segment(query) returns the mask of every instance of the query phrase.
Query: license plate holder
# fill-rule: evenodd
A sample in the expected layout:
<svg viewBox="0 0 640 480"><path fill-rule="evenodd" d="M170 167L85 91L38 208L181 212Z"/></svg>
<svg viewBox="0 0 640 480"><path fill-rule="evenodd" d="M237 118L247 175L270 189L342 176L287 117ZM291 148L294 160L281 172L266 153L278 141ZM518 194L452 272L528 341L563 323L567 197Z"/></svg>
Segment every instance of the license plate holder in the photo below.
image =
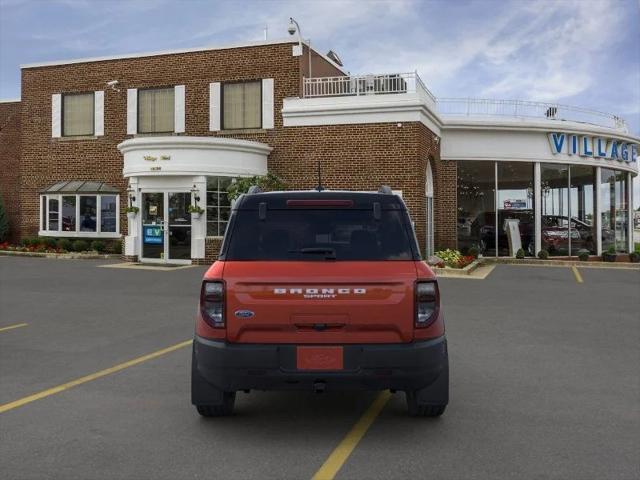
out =
<svg viewBox="0 0 640 480"><path fill-rule="evenodd" d="M335 371L344 369L344 354L342 346L298 346L296 350L296 361L298 370L319 371Z"/></svg>

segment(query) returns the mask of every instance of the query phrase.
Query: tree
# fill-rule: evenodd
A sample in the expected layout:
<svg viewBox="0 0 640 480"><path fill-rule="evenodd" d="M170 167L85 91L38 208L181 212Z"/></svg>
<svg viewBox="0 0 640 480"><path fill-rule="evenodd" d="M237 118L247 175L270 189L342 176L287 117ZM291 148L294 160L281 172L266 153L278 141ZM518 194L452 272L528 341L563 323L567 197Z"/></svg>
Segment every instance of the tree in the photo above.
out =
<svg viewBox="0 0 640 480"><path fill-rule="evenodd" d="M0 194L0 242L8 241L10 231L9 220L7 214L5 210L3 200Z"/></svg>
<svg viewBox="0 0 640 480"><path fill-rule="evenodd" d="M227 195L230 200L235 200L242 194L247 193L251 186L259 186L264 191L284 190L285 186L285 182L275 175L271 173L268 173L263 176L258 176L238 178L236 181L227 187Z"/></svg>

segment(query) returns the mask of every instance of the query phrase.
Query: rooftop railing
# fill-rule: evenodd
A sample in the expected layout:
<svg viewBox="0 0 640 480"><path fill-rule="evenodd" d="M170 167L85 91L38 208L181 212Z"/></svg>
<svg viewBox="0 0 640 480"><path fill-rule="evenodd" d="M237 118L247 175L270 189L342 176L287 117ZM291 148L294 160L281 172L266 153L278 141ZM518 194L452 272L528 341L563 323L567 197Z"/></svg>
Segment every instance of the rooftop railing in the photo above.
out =
<svg viewBox="0 0 640 480"><path fill-rule="evenodd" d="M304 78L304 98L349 96L414 93L422 91L435 102L435 98L424 84L416 72L409 73L375 74L352 76L318 77Z"/></svg>
<svg viewBox="0 0 640 480"><path fill-rule="evenodd" d="M439 114L446 115L466 116L470 117L477 116L497 116L523 118L536 118L552 120L581 122L610 128L628 132L628 128L625 120L615 115L589 109L561 104L518 100L504 100L461 98L437 98L437 109Z"/></svg>
<svg viewBox="0 0 640 480"><path fill-rule="evenodd" d="M416 93L426 96L427 102L434 106L439 114L445 115L475 117L488 116L520 118L535 118L551 120L580 122L615 129L628 133L628 127L625 120L615 115L590 109L560 104L519 100L503 100L468 98L436 98L428 89L415 71L407 73L375 74L348 76L320 77L305 78L303 84L303 94L304 98L360 96Z"/></svg>

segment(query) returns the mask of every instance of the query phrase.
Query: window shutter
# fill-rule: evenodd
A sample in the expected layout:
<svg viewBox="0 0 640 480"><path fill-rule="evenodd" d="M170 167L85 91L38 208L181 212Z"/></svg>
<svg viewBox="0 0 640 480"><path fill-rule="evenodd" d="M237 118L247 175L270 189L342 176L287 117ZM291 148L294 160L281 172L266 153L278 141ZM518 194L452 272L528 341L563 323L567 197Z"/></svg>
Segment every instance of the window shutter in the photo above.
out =
<svg viewBox="0 0 640 480"><path fill-rule="evenodd" d="M127 89L127 134L133 135L137 134L137 89Z"/></svg>
<svg viewBox="0 0 640 480"><path fill-rule="evenodd" d="M94 136L104 136L104 91L94 91Z"/></svg>
<svg viewBox="0 0 640 480"><path fill-rule="evenodd" d="M262 79L262 129L274 129L274 78Z"/></svg>
<svg viewBox="0 0 640 480"><path fill-rule="evenodd" d="M185 85L178 85L174 87L174 131L177 133L185 133Z"/></svg>
<svg viewBox="0 0 640 480"><path fill-rule="evenodd" d="M52 94L52 137L57 138L61 137L61 120L62 110L61 106L62 102L62 94Z"/></svg>
<svg viewBox="0 0 640 480"><path fill-rule="evenodd" d="M209 83L210 100L209 111L210 118L210 122L209 131L219 131L221 128L221 85L219 82Z"/></svg>

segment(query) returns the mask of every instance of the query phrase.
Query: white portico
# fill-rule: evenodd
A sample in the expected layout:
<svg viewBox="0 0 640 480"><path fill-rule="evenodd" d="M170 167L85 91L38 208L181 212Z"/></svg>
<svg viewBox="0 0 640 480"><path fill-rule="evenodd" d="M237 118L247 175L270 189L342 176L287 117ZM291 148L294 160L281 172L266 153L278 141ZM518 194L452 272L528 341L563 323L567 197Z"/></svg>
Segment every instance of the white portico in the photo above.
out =
<svg viewBox="0 0 640 480"><path fill-rule="evenodd" d="M136 257L141 261L155 263L191 263L191 259L200 259L205 257L205 238L207 234L207 212L219 212L218 200L207 191L208 179L224 179L230 182L233 178L267 174L267 157L273 148L260 142L217 137L157 136L144 136L124 141L117 146L124 156L123 176L129 179L129 205L137 208L137 212L128 213L128 234L125 238L125 256ZM189 205L202 208L203 214L189 213Z"/></svg>

